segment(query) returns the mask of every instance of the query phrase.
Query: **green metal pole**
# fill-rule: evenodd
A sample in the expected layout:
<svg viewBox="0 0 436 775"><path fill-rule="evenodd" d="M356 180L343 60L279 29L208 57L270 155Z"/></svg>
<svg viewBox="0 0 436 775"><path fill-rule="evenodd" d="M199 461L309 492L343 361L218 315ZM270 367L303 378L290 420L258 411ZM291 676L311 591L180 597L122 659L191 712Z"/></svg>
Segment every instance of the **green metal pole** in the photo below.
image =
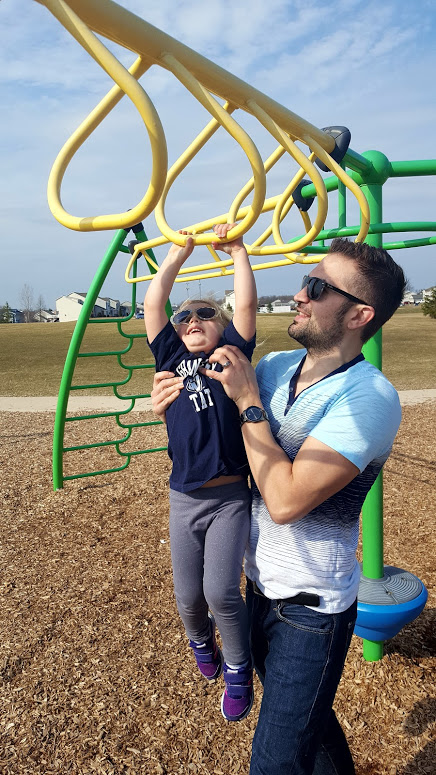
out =
<svg viewBox="0 0 436 775"><path fill-rule="evenodd" d="M55 419L53 442L53 487L55 491L63 487L63 443L67 405L75 364L88 321L100 290L112 264L120 249L128 232L121 228L115 235L94 277L86 297L73 333L67 354L59 390Z"/></svg>
<svg viewBox="0 0 436 775"><path fill-rule="evenodd" d="M55 491L63 487L64 480L63 471L64 433L68 400L74 371L84 334L89 321L92 310L110 269L118 253L126 251L123 244L126 237L129 232L122 229L116 232L103 259L100 264L89 289L73 332L65 363L60 385L55 418L53 442L53 487ZM142 228L135 235L138 241L143 242L148 239ZM132 298L132 314L133 316L136 300L136 286L134 284ZM165 308L167 315L171 318L172 308L169 299ZM145 256L150 272L155 274L156 270L147 260L147 256ZM147 251L155 263L155 257L152 250ZM136 267L134 267L134 275L136 278ZM115 322L114 318L107 322ZM107 382L108 386L114 384Z"/></svg>
<svg viewBox="0 0 436 775"><path fill-rule="evenodd" d="M362 519L363 575L369 578L378 579L383 577L383 482L381 473L368 494L362 509ZM382 223L382 184L376 184L362 185L362 191L369 202L371 222ZM382 332L380 329L375 336L363 347L364 358L381 370L382 366ZM363 640L363 655L366 661L379 661L383 656L383 642ZM366 240L368 244L378 247L382 246L382 234L377 234L368 235Z"/></svg>
<svg viewBox="0 0 436 775"><path fill-rule="evenodd" d="M338 224L339 228L345 228L347 224L346 223L346 217L347 213L346 206L346 189L345 184L338 180ZM343 164L340 165L344 168Z"/></svg>

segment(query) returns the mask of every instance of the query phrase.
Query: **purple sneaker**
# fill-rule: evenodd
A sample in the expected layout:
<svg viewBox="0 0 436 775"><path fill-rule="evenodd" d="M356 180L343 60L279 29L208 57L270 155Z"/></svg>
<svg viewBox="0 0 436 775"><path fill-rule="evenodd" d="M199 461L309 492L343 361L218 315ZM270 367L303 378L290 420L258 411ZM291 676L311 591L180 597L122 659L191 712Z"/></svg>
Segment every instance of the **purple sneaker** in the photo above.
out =
<svg viewBox="0 0 436 775"><path fill-rule="evenodd" d="M221 674L223 666L223 658L221 650L217 646L215 635L215 619L209 614L211 626L211 633L208 639L202 643L198 643L194 641L190 640L189 645L193 650L197 665L201 673L208 681L212 681L218 678Z"/></svg>
<svg viewBox="0 0 436 775"><path fill-rule="evenodd" d="M249 713L253 704L254 695L253 686L253 670L251 664L248 662L237 669L232 669L224 662L224 679L226 688L221 701L221 708L222 714L227 721L239 721L245 718Z"/></svg>

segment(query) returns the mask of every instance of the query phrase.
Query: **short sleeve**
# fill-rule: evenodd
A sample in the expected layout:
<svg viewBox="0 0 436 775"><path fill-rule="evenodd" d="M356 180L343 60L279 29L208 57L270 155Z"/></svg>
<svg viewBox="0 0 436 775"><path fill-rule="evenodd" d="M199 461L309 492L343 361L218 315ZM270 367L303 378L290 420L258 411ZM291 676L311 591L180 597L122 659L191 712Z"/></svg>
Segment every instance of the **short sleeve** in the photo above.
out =
<svg viewBox="0 0 436 775"><path fill-rule="evenodd" d="M241 336L236 329L232 320L227 326L224 331L218 346L225 344L236 345L251 362L251 360L256 344L256 334L248 341Z"/></svg>
<svg viewBox="0 0 436 775"><path fill-rule="evenodd" d="M401 409L397 392L381 374L369 380L363 379L348 390L343 390L339 396L332 401L323 417L310 432L310 436L317 439L338 452L355 465L361 473L370 462L388 455L399 427L401 419Z"/></svg>
<svg viewBox="0 0 436 775"><path fill-rule="evenodd" d="M165 326L154 339L151 343L148 343L156 362L156 371L172 370L171 365L182 355L186 352L186 348L177 335L170 321L169 320Z"/></svg>

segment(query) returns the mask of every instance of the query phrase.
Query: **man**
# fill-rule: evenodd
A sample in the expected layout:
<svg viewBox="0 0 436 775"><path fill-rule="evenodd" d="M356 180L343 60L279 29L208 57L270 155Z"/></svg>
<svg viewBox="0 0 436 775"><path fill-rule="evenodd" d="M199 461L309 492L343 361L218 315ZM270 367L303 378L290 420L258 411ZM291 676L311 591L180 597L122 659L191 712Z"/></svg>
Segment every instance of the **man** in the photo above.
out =
<svg viewBox="0 0 436 775"><path fill-rule="evenodd" d="M351 775L354 771L351 755L332 706L354 627L359 574L356 552L361 504L389 455L401 418L398 395L386 378L362 358L361 346L390 318L402 300L405 284L404 273L384 250L339 239L333 241L328 255L303 280L302 289L294 296L298 311L287 333L307 349L269 354L254 369L236 347L219 347L209 359L223 364L223 372L207 372L220 381L240 411L243 436L253 480L252 530L246 552L247 604L250 613L253 661L265 688L253 745L250 775ZM171 378L159 376L153 394L155 410L161 414L181 389L179 381Z"/></svg>

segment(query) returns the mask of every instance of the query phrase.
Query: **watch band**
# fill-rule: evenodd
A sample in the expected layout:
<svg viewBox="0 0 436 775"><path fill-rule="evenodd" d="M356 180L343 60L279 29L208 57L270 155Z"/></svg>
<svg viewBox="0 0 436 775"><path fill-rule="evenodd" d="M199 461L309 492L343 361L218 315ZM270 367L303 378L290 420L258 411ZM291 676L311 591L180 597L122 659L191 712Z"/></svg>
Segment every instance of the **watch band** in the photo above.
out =
<svg viewBox="0 0 436 775"><path fill-rule="evenodd" d="M264 421L269 421L268 415L265 410L257 406L251 406L246 409L240 414L240 422L242 426L245 422L258 423Z"/></svg>

